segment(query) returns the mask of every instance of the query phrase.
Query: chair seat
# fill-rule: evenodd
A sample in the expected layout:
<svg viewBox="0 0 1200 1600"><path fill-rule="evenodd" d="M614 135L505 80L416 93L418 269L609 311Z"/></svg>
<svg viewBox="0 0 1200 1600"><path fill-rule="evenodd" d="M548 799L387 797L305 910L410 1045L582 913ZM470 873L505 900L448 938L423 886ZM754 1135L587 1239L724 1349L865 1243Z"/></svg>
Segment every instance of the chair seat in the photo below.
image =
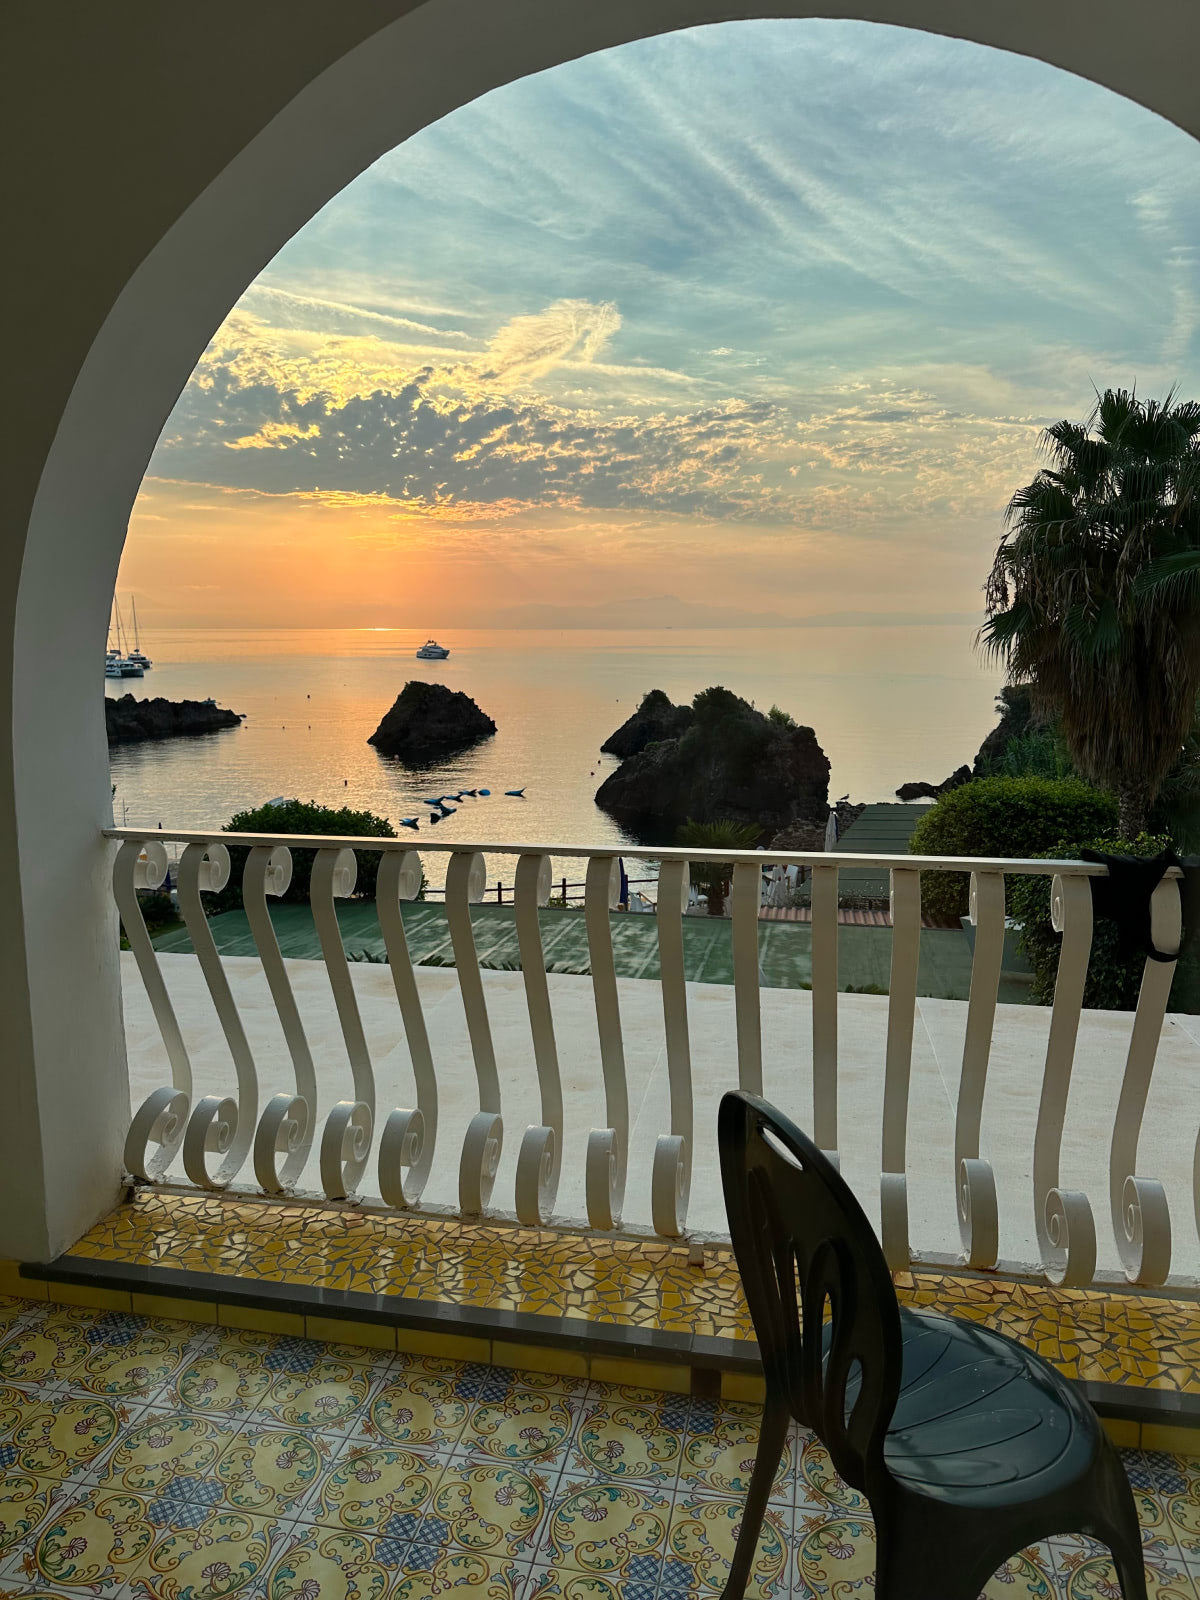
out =
<svg viewBox="0 0 1200 1600"><path fill-rule="evenodd" d="M1035 1353L993 1330L959 1319L902 1310L903 1357L901 1390L883 1446L889 1472L916 1493L965 1506L995 1506L1045 1498L1087 1473L1095 1456L1099 1424L1090 1408L1056 1369Z"/></svg>

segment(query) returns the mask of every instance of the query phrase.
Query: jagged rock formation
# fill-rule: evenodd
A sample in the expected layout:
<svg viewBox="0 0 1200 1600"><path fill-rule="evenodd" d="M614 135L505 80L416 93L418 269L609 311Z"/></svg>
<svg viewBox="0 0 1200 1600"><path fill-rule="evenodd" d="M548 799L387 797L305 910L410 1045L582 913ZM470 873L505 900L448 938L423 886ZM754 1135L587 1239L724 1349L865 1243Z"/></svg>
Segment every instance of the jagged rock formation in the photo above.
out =
<svg viewBox="0 0 1200 1600"><path fill-rule="evenodd" d="M188 700L173 702L165 698L137 699L130 693L118 698L105 697L106 736L110 745L194 735L240 726L242 715L218 706L211 700L202 701Z"/></svg>
<svg viewBox="0 0 1200 1600"><path fill-rule="evenodd" d="M901 785L895 792L898 798L903 801L919 799L937 799L940 795L971 781L973 774L971 768L963 765L940 784L936 785L921 781L909 782Z"/></svg>
<svg viewBox="0 0 1200 1600"><path fill-rule="evenodd" d="M780 830L769 842L768 848L775 851L824 851L827 816L823 819L803 819ZM866 807L862 805L840 800L833 808L837 814L839 838L845 833Z"/></svg>
<svg viewBox="0 0 1200 1600"><path fill-rule="evenodd" d="M682 732L644 744L605 779L596 796L597 805L641 835L661 843L684 821L734 820L758 824L766 832L773 832L803 817L824 824L828 809L829 763L812 730L779 715L767 716L725 688L713 687L697 695L686 719L678 715L689 708L672 706L666 696L652 708L655 727L682 725ZM628 722L614 737L636 734Z"/></svg>
<svg viewBox="0 0 1200 1600"><path fill-rule="evenodd" d="M681 736L692 722L693 712L690 706L674 705L663 691L655 689L646 694L636 712L601 745L601 752L615 755L623 760L639 753L650 744Z"/></svg>
<svg viewBox="0 0 1200 1600"><path fill-rule="evenodd" d="M464 749L495 733L496 725L468 695L439 684L409 681L368 741L382 754L398 757L410 764L424 764Z"/></svg>

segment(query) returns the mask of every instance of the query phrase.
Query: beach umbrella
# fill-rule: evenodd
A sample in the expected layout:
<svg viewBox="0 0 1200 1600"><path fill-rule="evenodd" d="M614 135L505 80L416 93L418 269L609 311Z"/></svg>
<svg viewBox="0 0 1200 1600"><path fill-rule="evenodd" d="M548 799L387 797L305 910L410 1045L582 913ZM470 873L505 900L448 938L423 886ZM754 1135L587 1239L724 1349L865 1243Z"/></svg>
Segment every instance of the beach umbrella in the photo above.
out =
<svg viewBox="0 0 1200 1600"><path fill-rule="evenodd" d="M835 808L830 808L826 827L824 848L827 853L836 850L838 840L838 823L837 812Z"/></svg>
<svg viewBox="0 0 1200 1600"><path fill-rule="evenodd" d="M629 900L629 881L623 858L618 857L619 875L619 889L618 904L627 905Z"/></svg>
<svg viewBox="0 0 1200 1600"><path fill-rule="evenodd" d="M766 899L766 903L772 908L785 908L790 900L790 887L786 870L782 864L777 863L771 870Z"/></svg>

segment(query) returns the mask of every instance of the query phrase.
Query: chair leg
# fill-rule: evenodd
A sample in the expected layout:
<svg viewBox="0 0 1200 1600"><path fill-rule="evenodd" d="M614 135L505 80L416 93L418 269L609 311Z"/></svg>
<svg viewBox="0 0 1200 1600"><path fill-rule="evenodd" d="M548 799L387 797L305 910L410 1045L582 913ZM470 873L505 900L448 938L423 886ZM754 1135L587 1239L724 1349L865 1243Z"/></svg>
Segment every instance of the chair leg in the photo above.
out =
<svg viewBox="0 0 1200 1600"><path fill-rule="evenodd" d="M784 1448L790 1416L787 1406L768 1395L762 1416L760 1435L749 1489L737 1539L729 1577L720 1600L742 1600L748 1579L770 1493Z"/></svg>
<svg viewBox="0 0 1200 1600"><path fill-rule="evenodd" d="M1102 1493L1106 1511L1097 1534L1108 1544L1120 1583L1123 1600L1147 1600L1147 1588L1142 1541L1136 1506L1122 1462L1116 1451L1110 1448L1106 1453L1102 1481L1106 1480Z"/></svg>

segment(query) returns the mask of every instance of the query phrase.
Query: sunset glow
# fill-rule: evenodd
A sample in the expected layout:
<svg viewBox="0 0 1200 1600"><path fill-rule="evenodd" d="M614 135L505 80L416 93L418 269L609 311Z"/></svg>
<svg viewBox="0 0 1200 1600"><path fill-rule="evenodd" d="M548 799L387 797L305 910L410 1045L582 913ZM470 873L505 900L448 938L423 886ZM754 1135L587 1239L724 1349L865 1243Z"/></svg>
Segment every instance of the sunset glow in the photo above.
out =
<svg viewBox="0 0 1200 1600"><path fill-rule="evenodd" d="M1037 436L1050 419L1087 414L1095 383L1200 392L1200 309L1194 287L1200 204L1200 163L1192 140L1143 109L1040 63L953 41L859 23L729 23L633 44L498 89L396 148L326 206L280 253L219 329L166 427L133 514L120 583L151 622L206 625L609 625L637 620L724 625L821 616L974 619L1005 501L1038 465Z"/></svg>

